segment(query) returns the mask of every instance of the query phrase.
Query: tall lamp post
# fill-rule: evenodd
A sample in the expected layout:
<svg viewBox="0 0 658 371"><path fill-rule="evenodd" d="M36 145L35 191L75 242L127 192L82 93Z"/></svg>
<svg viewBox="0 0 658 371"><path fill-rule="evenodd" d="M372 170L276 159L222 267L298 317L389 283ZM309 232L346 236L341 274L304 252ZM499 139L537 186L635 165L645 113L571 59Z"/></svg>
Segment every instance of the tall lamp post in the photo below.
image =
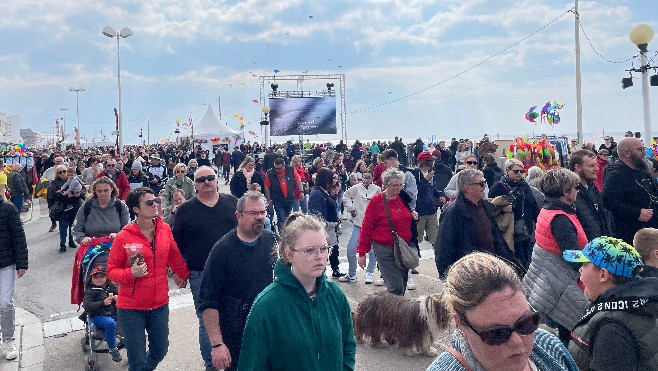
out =
<svg viewBox="0 0 658 371"><path fill-rule="evenodd" d="M75 140L75 149L78 150L80 149L80 130L79 109L79 92L81 92L85 91L85 87L81 86L77 88L71 87L69 87L69 91L77 93L76 94L76 108L77 122L77 126Z"/></svg>
<svg viewBox="0 0 658 371"><path fill-rule="evenodd" d="M649 42L653 39L654 33L652 27L646 24L639 24L630 31L629 38L640 50L640 70L635 72L641 72L642 76L643 115L644 125L644 131L643 135L644 139L644 143L646 147L650 147L652 143L652 137L651 120L649 96L649 72L650 66L646 55Z"/></svg>
<svg viewBox="0 0 658 371"><path fill-rule="evenodd" d="M58 108L63 112L62 119L62 139L63 141L66 140L66 132L65 127L66 115L67 107L62 107Z"/></svg>
<svg viewBox="0 0 658 371"><path fill-rule="evenodd" d="M264 132L264 145L262 150L265 151L268 146L269 136L269 128L267 127L269 124L268 116L270 112L270 108L267 104L261 108L261 110L264 115L264 120L260 122L260 124Z"/></svg>
<svg viewBox="0 0 658 371"><path fill-rule="evenodd" d="M123 150L122 121L121 93L120 68L120 44L119 42L120 38L126 38L132 35L133 33L131 29L127 27L122 28L121 30L117 32L113 28L109 26L105 26L102 30L102 34L108 37L112 38L116 37L117 41L117 68L118 90L118 150L120 155Z"/></svg>

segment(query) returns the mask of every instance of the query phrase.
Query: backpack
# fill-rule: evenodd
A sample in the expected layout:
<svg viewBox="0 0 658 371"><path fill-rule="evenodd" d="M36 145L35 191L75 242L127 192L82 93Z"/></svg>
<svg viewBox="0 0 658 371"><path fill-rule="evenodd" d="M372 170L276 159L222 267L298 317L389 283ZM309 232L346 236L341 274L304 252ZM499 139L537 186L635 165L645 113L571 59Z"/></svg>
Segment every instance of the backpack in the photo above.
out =
<svg viewBox="0 0 658 371"><path fill-rule="evenodd" d="M94 200L88 200L83 206L83 211L85 219L86 222L86 220L91 211L92 205L92 201ZM115 199L115 205L114 205L116 210L119 215L119 218L121 218L123 210L121 203L121 201L117 199L116 201Z"/></svg>
<svg viewBox="0 0 658 371"><path fill-rule="evenodd" d="M504 174L504 172L500 167L496 167L496 170L494 170L493 179L492 184L496 184L495 183L500 181Z"/></svg>

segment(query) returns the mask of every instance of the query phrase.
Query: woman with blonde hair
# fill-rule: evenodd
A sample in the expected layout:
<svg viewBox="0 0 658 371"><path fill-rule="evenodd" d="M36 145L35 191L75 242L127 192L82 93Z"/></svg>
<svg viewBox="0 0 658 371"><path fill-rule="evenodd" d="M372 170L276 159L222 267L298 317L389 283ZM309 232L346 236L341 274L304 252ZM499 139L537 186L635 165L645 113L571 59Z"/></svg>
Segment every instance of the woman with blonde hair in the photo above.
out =
<svg viewBox="0 0 658 371"><path fill-rule="evenodd" d="M338 285L326 279L325 270L329 248L324 221L316 216L293 212L286 221L283 228L279 248L279 258L275 266L275 280L258 295L252 306L245 325L238 370L284 370L292 368L302 370L353 370L355 365L356 342L354 335L350 307L345 294Z"/></svg>
<svg viewBox="0 0 658 371"><path fill-rule="evenodd" d="M490 254L477 252L462 257L451 266L448 272L443 296L444 312L452 315L439 316L439 327L446 327L452 318L458 327L452 336L451 347L436 358L426 371L452 370L456 371L469 370L497 370L522 371L539 370L543 371L554 370L578 371L573 359L562 343L553 335L539 327L539 313L535 312L526 299L520 280L514 269L500 259Z"/></svg>
<svg viewBox="0 0 658 371"><path fill-rule="evenodd" d="M245 156L245 157L230 181L230 193L238 199L248 191L251 184L258 184L262 190L263 188L263 178L255 169L255 160L250 156Z"/></svg>
<svg viewBox="0 0 658 371"><path fill-rule="evenodd" d="M59 221L60 245L59 252L62 253L66 252L66 240L68 231L68 247L75 248L76 246L73 240L72 223L80 204L84 198L86 194L85 188L83 186L80 192L73 193L62 190L62 186L67 183L68 178L67 174L68 170L66 165L57 165L55 168L55 178L50 182L47 192L47 202L51 215L54 219ZM75 206L67 210L63 207L69 203ZM72 166L72 173L75 174L75 170Z"/></svg>
<svg viewBox="0 0 658 371"><path fill-rule="evenodd" d="M172 204L173 192L174 190L179 189L183 191L186 201L193 197L196 193L193 180L186 176L188 169L186 165L182 163L179 163L175 165L173 170L174 176L169 179L162 190L161 199L161 205L163 209L168 207Z"/></svg>

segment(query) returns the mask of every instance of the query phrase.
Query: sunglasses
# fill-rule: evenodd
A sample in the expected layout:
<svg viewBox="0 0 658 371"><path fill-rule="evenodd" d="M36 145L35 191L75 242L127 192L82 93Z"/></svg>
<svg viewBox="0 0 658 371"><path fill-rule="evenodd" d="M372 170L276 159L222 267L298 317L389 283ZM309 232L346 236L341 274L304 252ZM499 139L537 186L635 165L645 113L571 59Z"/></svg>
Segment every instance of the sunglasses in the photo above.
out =
<svg viewBox="0 0 658 371"><path fill-rule="evenodd" d="M540 315L537 311L522 317L511 327L505 326L499 326L482 331L478 331L466 320L465 315L460 315L461 320L486 344L494 346L501 345L507 342L514 331L520 335L529 335L535 332L539 328Z"/></svg>
<svg viewBox="0 0 658 371"><path fill-rule="evenodd" d="M184 173L187 171L183 170L177 170L176 173Z"/></svg>
<svg viewBox="0 0 658 371"><path fill-rule="evenodd" d="M212 181L216 179L216 175L209 175L205 176L202 176L195 179L195 182L198 183L203 183L206 181Z"/></svg>
<svg viewBox="0 0 658 371"><path fill-rule="evenodd" d="M524 170L512 170L513 173L518 174L523 173Z"/></svg>
<svg viewBox="0 0 658 371"><path fill-rule="evenodd" d="M150 207L154 205L155 204L161 204L161 200L159 198L156 198L152 199L145 201L145 205Z"/></svg>
<svg viewBox="0 0 658 371"><path fill-rule="evenodd" d="M111 164L106 164L106 167L114 167L117 165Z"/></svg>
<svg viewBox="0 0 658 371"><path fill-rule="evenodd" d="M478 165L478 162L476 161L466 161L465 163L469 165Z"/></svg>
<svg viewBox="0 0 658 371"><path fill-rule="evenodd" d="M487 184L486 181L480 181L482 182L478 182L470 183L470 185L478 185L482 187L482 188L486 187Z"/></svg>
<svg viewBox="0 0 658 371"><path fill-rule="evenodd" d="M60 171L56 172L59 174L65 173L68 171L65 170Z"/></svg>

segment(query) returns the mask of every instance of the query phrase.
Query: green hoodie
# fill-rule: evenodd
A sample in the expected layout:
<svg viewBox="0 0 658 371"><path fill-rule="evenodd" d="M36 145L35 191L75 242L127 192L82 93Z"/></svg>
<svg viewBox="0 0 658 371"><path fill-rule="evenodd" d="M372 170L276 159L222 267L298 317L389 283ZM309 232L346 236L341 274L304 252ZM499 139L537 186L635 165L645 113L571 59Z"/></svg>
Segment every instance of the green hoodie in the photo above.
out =
<svg viewBox="0 0 658 371"><path fill-rule="evenodd" d="M283 370L302 370L306 371L323 370L354 370L356 347L350 308L345 294L336 283L327 281L324 274L317 278L317 294L312 300L302 285L283 262L278 260L275 267L275 280L257 296L248 316L243 338L238 370L242 371Z"/></svg>

